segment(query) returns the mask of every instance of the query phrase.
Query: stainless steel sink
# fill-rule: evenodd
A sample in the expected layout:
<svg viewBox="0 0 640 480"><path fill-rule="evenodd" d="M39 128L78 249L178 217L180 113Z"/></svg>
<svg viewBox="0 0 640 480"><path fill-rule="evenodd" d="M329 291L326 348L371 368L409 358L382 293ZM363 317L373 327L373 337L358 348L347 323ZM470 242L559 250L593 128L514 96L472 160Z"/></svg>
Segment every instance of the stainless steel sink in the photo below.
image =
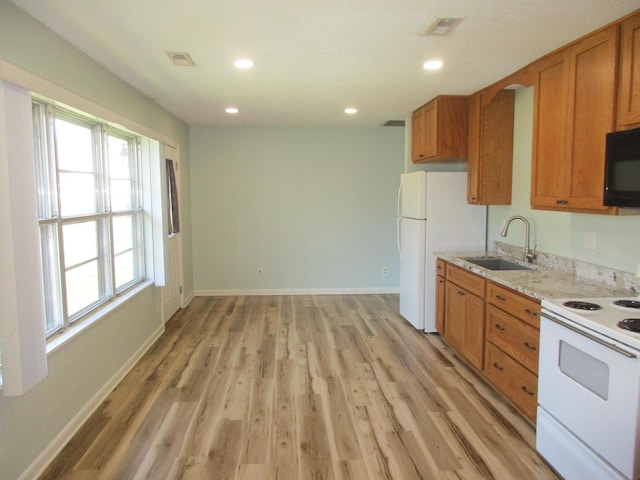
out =
<svg viewBox="0 0 640 480"><path fill-rule="evenodd" d="M534 267L530 267L501 258L497 257L480 257L476 258L463 258L468 262L490 270L530 270Z"/></svg>

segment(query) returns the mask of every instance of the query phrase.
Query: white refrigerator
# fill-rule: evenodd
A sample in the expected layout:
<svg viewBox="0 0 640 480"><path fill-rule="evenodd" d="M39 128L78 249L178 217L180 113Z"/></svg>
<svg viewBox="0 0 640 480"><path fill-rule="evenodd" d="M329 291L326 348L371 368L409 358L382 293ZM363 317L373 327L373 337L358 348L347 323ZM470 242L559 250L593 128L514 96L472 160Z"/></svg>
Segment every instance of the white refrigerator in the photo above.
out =
<svg viewBox="0 0 640 480"><path fill-rule="evenodd" d="M400 256L400 314L417 329L435 333L435 307L436 295L435 268L436 258L433 252L444 251L486 251L486 237L487 207L466 204L467 172L419 172L402 174L398 195L397 239Z"/></svg>

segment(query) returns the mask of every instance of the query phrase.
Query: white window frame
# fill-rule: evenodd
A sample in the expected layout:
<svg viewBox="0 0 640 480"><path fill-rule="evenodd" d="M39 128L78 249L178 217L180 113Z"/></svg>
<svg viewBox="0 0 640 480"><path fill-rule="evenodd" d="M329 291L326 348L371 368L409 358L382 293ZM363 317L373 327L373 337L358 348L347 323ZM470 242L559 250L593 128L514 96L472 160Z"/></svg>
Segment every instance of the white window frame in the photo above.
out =
<svg viewBox="0 0 640 480"><path fill-rule="evenodd" d="M132 288L145 280L145 245L143 191L142 182L140 136L124 129L116 127L89 115L70 110L40 98L33 98L34 142L37 168L39 219L43 264L43 285L45 292L45 309L46 313L45 330L48 339L63 332L76 323L85 319ZM92 131L94 180L96 195L96 211L92 213L64 215L61 211L60 170L55 145L55 122L56 118L88 128ZM66 272L79 267L83 263L70 266L65 265L63 231L65 226L89 222L96 222L97 239L95 260L99 274L99 299L76 312L67 312L67 295ZM110 178L108 168L108 139L111 135L129 143L129 164L131 188L130 208L112 211L110 199ZM132 220L132 240L133 278L122 285L116 285L115 259L124 252L114 252L113 219L128 215Z"/></svg>

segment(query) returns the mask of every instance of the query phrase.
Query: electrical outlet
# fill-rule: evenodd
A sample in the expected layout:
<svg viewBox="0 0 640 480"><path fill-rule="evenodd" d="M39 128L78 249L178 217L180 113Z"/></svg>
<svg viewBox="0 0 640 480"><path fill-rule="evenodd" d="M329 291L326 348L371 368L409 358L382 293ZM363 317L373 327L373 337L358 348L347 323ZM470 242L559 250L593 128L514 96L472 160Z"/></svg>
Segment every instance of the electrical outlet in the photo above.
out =
<svg viewBox="0 0 640 480"><path fill-rule="evenodd" d="M382 270L382 275L387 275L388 273L388 267L383 267Z"/></svg>
<svg viewBox="0 0 640 480"><path fill-rule="evenodd" d="M586 232L584 233L583 242L583 247L586 249L592 249L592 250L596 248L596 233L592 232Z"/></svg>
<svg viewBox="0 0 640 480"><path fill-rule="evenodd" d="M264 272L262 268L258 268L258 276L261 277L264 275Z"/></svg>

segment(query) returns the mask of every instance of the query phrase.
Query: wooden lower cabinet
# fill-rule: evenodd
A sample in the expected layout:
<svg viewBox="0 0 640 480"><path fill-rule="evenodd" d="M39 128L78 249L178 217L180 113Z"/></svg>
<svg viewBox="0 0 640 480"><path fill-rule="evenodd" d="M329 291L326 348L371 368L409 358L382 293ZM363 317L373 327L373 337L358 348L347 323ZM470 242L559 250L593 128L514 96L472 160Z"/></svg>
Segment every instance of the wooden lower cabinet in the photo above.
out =
<svg viewBox="0 0 640 480"><path fill-rule="evenodd" d="M539 330L521 321L492 305L488 305L486 316L486 340L502 350L533 373L537 375L538 365Z"/></svg>
<svg viewBox="0 0 640 480"><path fill-rule="evenodd" d="M485 306L484 295L478 296L472 292L484 292L484 279L476 275L459 268L448 265L444 304L445 320L444 335L447 342L463 356L470 364L479 369L483 368L484 352L484 335L485 325L484 310ZM450 278L456 279L468 285L469 289L454 283Z"/></svg>
<svg viewBox="0 0 640 480"><path fill-rule="evenodd" d="M436 309L438 313L437 330L443 334L448 344L457 351L473 366L482 372L511 403L530 420L535 422L537 402L537 379L539 344L539 317L540 305L538 301L455 265L440 260L436 281L437 297Z"/></svg>
<svg viewBox="0 0 640 480"><path fill-rule="evenodd" d="M537 404L537 376L532 373L515 360L493 344L488 341L487 346L485 366L485 372L487 376L497 389L502 393L526 416L531 420L535 420Z"/></svg>

